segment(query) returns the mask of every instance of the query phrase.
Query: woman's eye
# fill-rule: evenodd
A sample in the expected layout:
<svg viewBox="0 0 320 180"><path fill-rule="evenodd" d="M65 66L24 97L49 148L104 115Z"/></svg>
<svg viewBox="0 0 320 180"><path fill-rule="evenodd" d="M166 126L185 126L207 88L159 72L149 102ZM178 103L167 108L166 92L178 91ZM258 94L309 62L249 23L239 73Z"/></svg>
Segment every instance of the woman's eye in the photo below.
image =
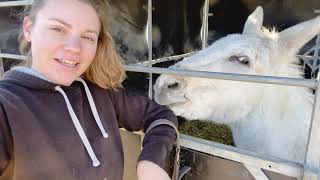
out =
<svg viewBox="0 0 320 180"><path fill-rule="evenodd" d="M227 59L230 61L236 61L240 63L245 65L249 65L249 58L246 56L232 56Z"/></svg>
<svg viewBox="0 0 320 180"><path fill-rule="evenodd" d="M95 42L95 38L86 36L83 37L83 38L89 41L94 42Z"/></svg>
<svg viewBox="0 0 320 180"><path fill-rule="evenodd" d="M60 32L59 33L63 32L63 28L57 27L54 27L50 28L50 29L56 32Z"/></svg>
<svg viewBox="0 0 320 180"><path fill-rule="evenodd" d="M94 39L90 37L83 37L86 39L90 41L94 41Z"/></svg>

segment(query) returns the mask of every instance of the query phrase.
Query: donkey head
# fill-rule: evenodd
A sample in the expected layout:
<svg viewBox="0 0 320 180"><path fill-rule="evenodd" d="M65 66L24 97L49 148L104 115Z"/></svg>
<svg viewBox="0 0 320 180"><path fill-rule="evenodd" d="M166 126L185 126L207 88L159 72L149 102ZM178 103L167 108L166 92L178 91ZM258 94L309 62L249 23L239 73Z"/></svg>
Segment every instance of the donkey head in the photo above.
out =
<svg viewBox="0 0 320 180"><path fill-rule="evenodd" d="M242 34L232 34L218 40L207 48L192 56L186 58L169 68L185 69L203 71L235 73L257 75L265 75L289 77L301 77L302 73L297 63L296 54L303 45L313 38L316 34L320 32L320 17L296 25L278 33L273 30L269 30L262 27L263 17L263 8L257 7L255 11L249 16L245 24ZM161 75L157 80L154 87L155 93L155 98L158 103L168 105L177 115L182 116L188 119L202 119L213 120L224 123L244 118L250 114L258 104L260 104L266 92L267 85L260 84L211 79L165 75Z"/></svg>

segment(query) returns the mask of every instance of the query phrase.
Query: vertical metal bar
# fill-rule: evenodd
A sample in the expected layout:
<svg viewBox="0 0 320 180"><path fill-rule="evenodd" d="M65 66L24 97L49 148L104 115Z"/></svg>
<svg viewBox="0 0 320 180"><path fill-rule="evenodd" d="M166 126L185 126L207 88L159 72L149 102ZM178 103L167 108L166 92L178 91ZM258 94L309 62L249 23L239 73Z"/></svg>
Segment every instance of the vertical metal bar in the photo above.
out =
<svg viewBox="0 0 320 180"><path fill-rule="evenodd" d="M318 55L320 44L320 38L319 38L320 36L318 35L317 34L316 41L314 47L314 53L312 57L314 57L308 61L312 61L312 67L310 67L311 69L311 77L314 78L318 78L315 76L319 74L316 74L316 73L319 67L318 66L318 61L319 57Z"/></svg>
<svg viewBox="0 0 320 180"><path fill-rule="evenodd" d="M3 60L0 56L0 79L2 79L4 74L4 68L3 64ZM0 52L1 54L1 50L0 48Z"/></svg>
<svg viewBox="0 0 320 180"><path fill-rule="evenodd" d="M320 32L317 36L316 40L315 49L314 57L316 58L314 60L316 64L315 68L316 67L313 73L316 73L317 68L318 64L317 66L318 59L320 61L319 57L320 41ZM316 14L320 14L320 9L316 9L318 10L314 10L315 15ZM319 72L317 75L319 76ZM316 77L314 78L318 78L320 77ZM320 71L319 69L318 71ZM320 165L319 166L320 168Z"/></svg>
<svg viewBox="0 0 320 180"><path fill-rule="evenodd" d="M315 69L313 73L316 73L317 69L318 69L318 71L320 70L317 68L318 64L318 61L320 61L319 57L320 41L320 34L317 35L315 46L314 57L314 59ZM317 74L319 77L319 73ZM319 78L317 77L315 76L315 78Z"/></svg>
<svg viewBox="0 0 320 180"><path fill-rule="evenodd" d="M152 0L148 0L148 15L147 30L147 34L148 52L148 59L149 63L148 67L152 67ZM153 97L152 90L152 73L149 73L149 88L148 95L151 100Z"/></svg>
<svg viewBox="0 0 320 180"><path fill-rule="evenodd" d="M315 49L317 50L315 51L319 52L320 46L320 32L317 36L316 41L316 47L319 47ZM317 54L317 57L319 57L319 54Z"/></svg>
<svg viewBox="0 0 320 180"><path fill-rule="evenodd" d="M320 81L319 83L320 77L320 70L318 70L317 76L315 76L316 80L317 78L318 86L316 90L316 95L315 97L313 110L312 117L309 130L308 143L307 150L304 167L304 173L303 180L309 180L314 179L309 175L308 170L314 170L318 171L317 180L320 180L320 151L319 153L320 143L319 137L320 131L319 133L320 127ZM318 46L320 43L320 34L318 34L317 37L315 47L314 58L315 58L313 63L314 67L317 67L317 61L319 57L319 51ZM318 158L317 167L310 167L311 165L312 158ZM314 13L320 13L320 11L315 9ZM314 71L312 68L312 73L311 75L316 72L316 68Z"/></svg>
<svg viewBox="0 0 320 180"><path fill-rule="evenodd" d="M320 180L320 171L319 169L317 176L317 180ZM320 160L319 162L319 168L320 166Z"/></svg>
<svg viewBox="0 0 320 180"><path fill-rule="evenodd" d="M203 8L203 18L201 31L202 43L202 49L206 48L207 47L208 31L208 20L209 4L209 0L205 0Z"/></svg>
<svg viewBox="0 0 320 180"><path fill-rule="evenodd" d="M311 121L309 131L307 151L305 160L304 169L305 170L303 179L310 179L309 175L307 171L314 171L318 172L320 163L319 165L320 150L319 152L320 146L319 132L320 128L320 84L319 79L320 77L318 72L317 80L318 84L318 86L316 90L316 96L315 94L314 104ZM312 166L312 162L314 158L318 159L315 167Z"/></svg>

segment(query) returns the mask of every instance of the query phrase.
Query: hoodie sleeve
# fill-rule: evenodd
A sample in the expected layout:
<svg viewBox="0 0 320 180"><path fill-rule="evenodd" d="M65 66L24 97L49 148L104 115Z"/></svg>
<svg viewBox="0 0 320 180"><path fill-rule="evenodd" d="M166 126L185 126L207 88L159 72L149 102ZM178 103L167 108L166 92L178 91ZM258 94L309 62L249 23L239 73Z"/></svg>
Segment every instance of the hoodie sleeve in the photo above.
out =
<svg viewBox="0 0 320 180"><path fill-rule="evenodd" d="M148 129L149 125L154 121L160 119L164 119L168 120L172 122L177 126L178 124L176 116L174 114L168 107L160 105L146 97L133 94L122 89L118 91L112 91L111 98L115 107L116 112L119 124L119 126L124 128L130 131L138 131L142 130L144 132ZM148 160L157 164L161 167L163 167L164 161L167 154L171 149L176 140L176 134L175 130L171 127L166 125L160 125L152 129L151 129L145 137L142 144L143 148L138 161L144 160Z"/></svg>
<svg viewBox="0 0 320 180"><path fill-rule="evenodd" d="M8 166L10 161L13 148L11 132L7 120L5 112L2 106L0 106L0 178L4 175L4 171L6 170Z"/></svg>

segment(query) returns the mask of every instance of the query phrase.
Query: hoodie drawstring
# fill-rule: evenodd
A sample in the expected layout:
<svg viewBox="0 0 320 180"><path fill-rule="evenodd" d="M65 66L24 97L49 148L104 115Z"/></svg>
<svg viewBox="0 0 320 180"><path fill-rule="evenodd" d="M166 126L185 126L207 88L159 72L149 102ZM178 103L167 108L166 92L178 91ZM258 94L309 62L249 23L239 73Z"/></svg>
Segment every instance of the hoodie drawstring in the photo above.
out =
<svg viewBox="0 0 320 180"><path fill-rule="evenodd" d="M60 86L56 86L55 89L56 91L60 92L63 96L66 103L69 114L78 133L90 157L92 161L92 163L94 167L98 167L100 164L100 162L97 158L94 152L86 135L69 101L68 98L63 90ZM85 90L91 109L92 112L98 126L104 138L108 138L108 135L104 128L102 124L95 105L90 91L84 80L83 81L80 77L76 80L79 81L84 85Z"/></svg>
<svg viewBox="0 0 320 180"><path fill-rule="evenodd" d="M83 79L79 78L76 79L76 80L81 82L83 85L88 99L91 110L93 114L95 120L104 138L108 138L108 135L103 126L97 111L95 104L93 100L93 98L89 89L87 85Z"/></svg>

